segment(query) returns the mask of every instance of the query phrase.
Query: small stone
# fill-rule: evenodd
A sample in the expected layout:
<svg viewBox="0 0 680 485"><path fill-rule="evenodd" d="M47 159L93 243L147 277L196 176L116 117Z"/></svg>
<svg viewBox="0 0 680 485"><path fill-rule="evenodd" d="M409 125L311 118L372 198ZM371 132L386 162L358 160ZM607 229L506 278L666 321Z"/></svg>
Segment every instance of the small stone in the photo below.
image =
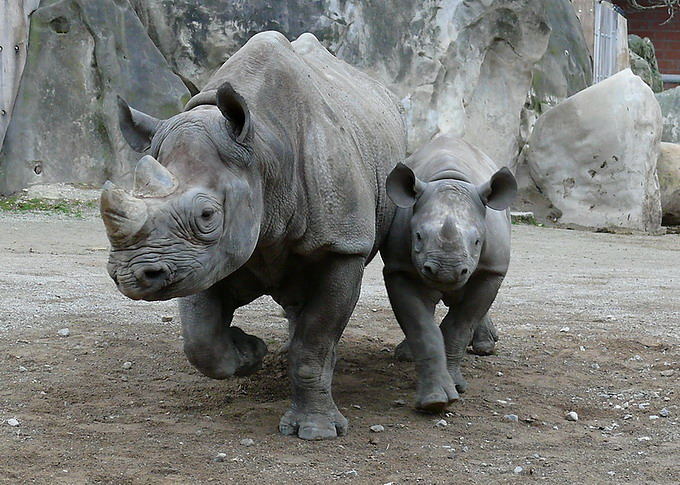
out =
<svg viewBox="0 0 680 485"><path fill-rule="evenodd" d="M519 420L518 416L514 414L506 414L508 415L504 415L503 418L505 421L512 422L518 422Z"/></svg>
<svg viewBox="0 0 680 485"><path fill-rule="evenodd" d="M499 377L502 377L504 375L503 372L499 371L496 375Z"/></svg>
<svg viewBox="0 0 680 485"><path fill-rule="evenodd" d="M670 413L668 409L666 408L664 408L659 411L659 415L664 418L669 417Z"/></svg>
<svg viewBox="0 0 680 485"><path fill-rule="evenodd" d="M638 437L637 440L641 442L650 441L651 441L651 437L647 436L641 436L643 437Z"/></svg>
<svg viewBox="0 0 680 485"><path fill-rule="evenodd" d="M521 474L523 471L523 467L519 466L518 466L514 468L513 473L517 474Z"/></svg>
<svg viewBox="0 0 680 485"><path fill-rule="evenodd" d="M20 423L17 419L13 418L11 418L7 420L7 424L10 426L14 427L18 427L20 424Z"/></svg>
<svg viewBox="0 0 680 485"><path fill-rule="evenodd" d="M600 369L600 365L597 363L593 363L592 365L591 363L591 368L595 369L597 369L595 370Z"/></svg>
<svg viewBox="0 0 680 485"><path fill-rule="evenodd" d="M171 316L164 316L161 318L162 322L169 322L173 321L173 317Z"/></svg>
<svg viewBox="0 0 680 485"><path fill-rule="evenodd" d="M22 366L20 366L19 369L20 372L26 372L28 369L26 367Z"/></svg>
<svg viewBox="0 0 680 485"><path fill-rule="evenodd" d="M649 418L650 420L654 420L659 419L659 416L657 415L650 415Z"/></svg>
<svg viewBox="0 0 680 485"><path fill-rule="evenodd" d="M354 477L358 476L358 472L355 470L351 470L344 472L344 475L347 476Z"/></svg>
<svg viewBox="0 0 680 485"><path fill-rule="evenodd" d="M219 453L213 458L213 462L224 462L227 456L225 453Z"/></svg>
<svg viewBox="0 0 680 485"><path fill-rule="evenodd" d="M375 433L379 433L384 432L385 429L384 426L377 424L378 425L374 425L370 426L370 431Z"/></svg>
<svg viewBox="0 0 680 485"><path fill-rule="evenodd" d="M561 327L560 332L565 333L570 331L570 327L566 326L562 328Z"/></svg>
<svg viewBox="0 0 680 485"><path fill-rule="evenodd" d="M253 439L249 438L245 438L240 440L240 444L243 446L251 446L255 444L255 442Z"/></svg>
<svg viewBox="0 0 680 485"><path fill-rule="evenodd" d="M446 427L448 426L448 422L442 418L435 423L435 427L442 428Z"/></svg>
<svg viewBox="0 0 680 485"><path fill-rule="evenodd" d="M122 364L122 368L125 370L128 370L132 368L133 364L132 362L127 361Z"/></svg>
<svg viewBox="0 0 680 485"><path fill-rule="evenodd" d="M579 419L578 415L575 411L571 411L566 414L565 418L567 421L571 421L575 422Z"/></svg>
<svg viewBox="0 0 680 485"><path fill-rule="evenodd" d="M402 407L406 405L406 401L402 399L398 399L393 401L393 405L397 407Z"/></svg>
<svg viewBox="0 0 680 485"><path fill-rule="evenodd" d="M67 328L63 328L58 330L58 335L62 337L69 337L70 335L70 330Z"/></svg>
<svg viewBox="0 0 680 485"><path fill-rule="evenodd" d="M361 406L357 404L352 404L351 407L357 409L361 409Z"/></svg>
<svg viewBox="0 0 680 485"><path fill-rule="evenodd" d="M670 377L674 375L674 370L672 369L668 369L660 372L661 376L666 377Z"/></svg>

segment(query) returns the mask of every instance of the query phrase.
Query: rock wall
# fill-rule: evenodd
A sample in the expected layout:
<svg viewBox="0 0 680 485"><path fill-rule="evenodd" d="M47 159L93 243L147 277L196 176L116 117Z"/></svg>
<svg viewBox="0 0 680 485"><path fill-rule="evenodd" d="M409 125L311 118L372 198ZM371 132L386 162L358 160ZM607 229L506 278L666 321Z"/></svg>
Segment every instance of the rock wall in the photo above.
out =
<svg viewBox="0 0 680 485"><path fill-rule="evenodd" d="M660 233L661 213L659 186L656 168L662 129L661 111L652 91L638 76L627 69L595 85L578 93L542 115L538 120L523 154L533 180L558 212L555 216L562 223L589 227L624 228L653 233Z"/></svg>
<svg viewBox="0 0 680 485"><path fill-rule="evenodd" d="M138 157L126 146L118 127L115 95L120 94L133 105L157 116L169 116L177 112L190 95L180 79L174 75L163 57L148 37L145 29L128 3L112 0L43 0L31 17L30 37L23 76L10 122L0 156L0 194L11 193L31 184L62 182L100 184L109 178L123 182L128 178L131 164Z"/></svg>
<svg viewBox="0 0 680 485"><path fill-rule="evenodd" d="M44 0L34 16L27 67L7 141L0 154L0 193L8 193L29 184L68 181L99 183L107 178L122 182L134 156L125 146L115 122L115 95L121 92L131 105L162 118L176 112L189 92L203 85L209 75L256 32L274 28L292 39L309 30L336 55L386 83L403 101L409 126L409 146L411 151L442 131L464 137L502 164L512 166L539 113L590 84L592 76L586 43L570 0L508 0L387 0L379 2L360 0L256 0L228 2L220 0Z"/></svg>

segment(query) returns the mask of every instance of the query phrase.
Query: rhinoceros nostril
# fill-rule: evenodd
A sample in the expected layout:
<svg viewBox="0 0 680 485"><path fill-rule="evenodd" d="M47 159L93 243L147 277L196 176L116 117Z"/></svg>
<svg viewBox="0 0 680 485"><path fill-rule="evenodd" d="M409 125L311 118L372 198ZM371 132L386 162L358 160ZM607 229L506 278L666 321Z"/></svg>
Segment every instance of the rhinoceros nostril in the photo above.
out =
<svg viewBox="0 0 680 485"><path fill-rule="evenodd" d="M463 276L467 274L468 273L468 269L467 268L463 268L461 271L461 275L463 275Z"/></svg>
<svg viewBox="0 0 680 485"><path fill-rule="evenodd" d="M142 267L135 271L134 273L137 280L140 285L148 287L157 286L163 284L168 279L169 275L168 269L161 265L154 264Z"/></svg>
<svg viewBox="0 0 680 485"><path fill-rule="evenodd" d="M438 270L438 266L436 263L432 262L425 262L423 266L424 271L427 275L431 276L435 276L436 275Z"/></svg>

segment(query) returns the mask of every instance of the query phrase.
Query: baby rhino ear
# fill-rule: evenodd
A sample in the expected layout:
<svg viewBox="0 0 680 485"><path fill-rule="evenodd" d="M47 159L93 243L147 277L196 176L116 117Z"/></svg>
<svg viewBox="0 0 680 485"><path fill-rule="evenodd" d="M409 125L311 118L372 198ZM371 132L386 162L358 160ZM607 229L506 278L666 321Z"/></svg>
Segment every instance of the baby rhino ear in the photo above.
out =
<svg viewBox="0 0 680 485"><path fill-rule="evenodd" d="M517 192L517 183L515 177L507 167L503 167L494 174L489 181L477 187L478 192L483 203L489 208L500 211L507 209L515 199Z"/></svg>
<svg viewBox="0 0 680 485"><path fill-rule="evenodd" d="M426 184L417 178L414 173L409 167L402 163L398 163L388 176L386 182L386 189L388 197L399 207L404 208L412 207L416 202L418 198L422 193Z"/></svg>

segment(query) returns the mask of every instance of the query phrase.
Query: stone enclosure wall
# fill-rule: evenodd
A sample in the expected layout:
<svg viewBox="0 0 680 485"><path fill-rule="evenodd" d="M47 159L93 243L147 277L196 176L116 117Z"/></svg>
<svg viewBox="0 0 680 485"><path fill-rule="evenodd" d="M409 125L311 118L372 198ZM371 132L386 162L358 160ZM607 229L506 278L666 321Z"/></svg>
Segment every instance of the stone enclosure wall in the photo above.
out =
<svg viewBox="0 0 680 485"><path fill-rule="evenodd" d="M547 187L540 187L520 154L530 137L535 122L544 113L592 84L592 62L581 26L570 0L489 0L472 2L461 0L387 0L380 2L361 0L261 0L239 1L207 0L42 0L31 16L25 66L0 155L0 194L9 194L32 184L62 182L99 185L108 179L123 185L129 182L131 167L138 157L125 145L117 125L115 99L119 93L134 107L158 117L168 117L179 111L190 95L205 82L209 75L256 32L271 29L280 31L292 40L305 31L313 32L331 52L387 84L403 102L409 130L410 151L440 133L454 133L475 144L501 164L518 170L525 190L540 198L551 214L562 212L557 201L549 200Z"/></svg>

